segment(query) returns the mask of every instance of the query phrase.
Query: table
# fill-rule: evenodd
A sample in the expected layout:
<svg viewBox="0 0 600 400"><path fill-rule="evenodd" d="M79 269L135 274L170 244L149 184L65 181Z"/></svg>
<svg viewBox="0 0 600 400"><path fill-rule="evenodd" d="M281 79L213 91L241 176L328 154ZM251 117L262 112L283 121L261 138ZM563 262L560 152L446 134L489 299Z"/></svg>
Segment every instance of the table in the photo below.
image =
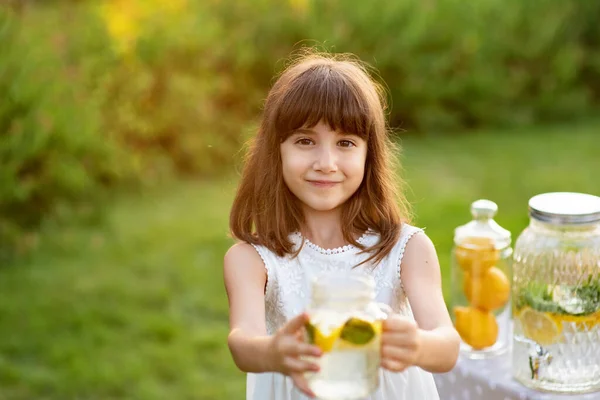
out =
<svg viewBox="0 0 600 400"><path fill-rule="evenodd" d="M433 374L440 396L440 400L600 400L600 392L575 395L563 395L541 392L527 388L512 378L511 370L511 356L509 351L490 360L472 360L461 357L453 370L443 374Z"/></svg>

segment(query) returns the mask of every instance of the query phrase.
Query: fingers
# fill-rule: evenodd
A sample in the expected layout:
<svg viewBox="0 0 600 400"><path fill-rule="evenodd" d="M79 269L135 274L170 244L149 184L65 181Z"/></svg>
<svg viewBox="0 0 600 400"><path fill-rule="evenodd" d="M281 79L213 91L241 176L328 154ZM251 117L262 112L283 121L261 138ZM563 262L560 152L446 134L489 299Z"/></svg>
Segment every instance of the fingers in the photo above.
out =
<svg viewBox="0 0 600 400"><path fill-rule="evenodd" d="M421 337L419 333L418 327L415 321L406 317L396 315L385 321L386 323L383 327L383 332L381 338L382 344L383 346L390 345L415 351L419 351Z"/></svg>
<svg viewBox="0 0 600 400"><path fill-rule="evenodd" d="M382 334L381 341L383 346L389 345L408 349L415 350L419 349L419 339L416 335L409 333L386 332Z"/></svg>
<svg viewBox="0 0 600 400"><path fill-rule="evenodd" d="M402 362L390 359L382 359L381 366L386 369L393 372L402 372L409 366L406 364L402 363Z"/></svg>
<svg viewBox="0 0 600 400"><path fill-rule="evenodd" d="M315 395L309 387L305 377L301 374L297 373L294 373L289 375L292 379L296 387L302 392L309 397L313 398L316 396Z"/></svg>
<svg viewBox="0 0 600 400"><path fill-rule="evenodd" d="M382 341L381 354L382 360L388 359L396 361L409 366L417 363L420 350L420 345L419 340L416 336L407 334L386 333L384 338L382 334Z"/></svg>
<svg viewBox="0 0 600 400"><path fill-rule="evenodd" d="M415 363L416 353L412 350L394 346L383 346L381 352L381 356L382 360L392 360L407 365L412 365Z"/></svg>
<svg viewBox="0 0 600 400"><path fill-rule="evenodd" d="M319 357L322 355L322 351L319 347L312 345L311 345L304 343L299 343L297 341L294 350L296 356L308 356Z"/></svg>
<svg viewBox="0 0 600 400"><path fill-rule="evenodd" d="M319 357L323 354L319 347L302 342L291 336L286 337L282 337L280 341L279 347L281 354L288 356L292 356L296 357L301 356L308 356Z"/></svg>
<svg viewBox="0 0 600 400"><path fill-rule="evenodd" d="M383 321L382 327L384 332L389 331L399 332L416 330L417 326L415 321L407 317L399 315L394 315Z"/></svg>
<svg viewBox="0 0 600 400"><path fill-rule="evenodd" d="M302 328L303 328L306 322L308 322L308 316L306 313L302 313L288 321L282 328L282 332L286 334L294 334Z"/></svg>
<svg viewBox="0 0 600 400"><path fill-rule="evenodd" d="M276 371L289 375L291 373L295 372L318 371L319 367L315 364L306 359L310 357L313 358L322 356L322 350L317 346L306 343L298 336L298 332L303 328L304 324L308 317L307 314L301 314L296 317L288 321L277 333L274 337L272 342L272 346L274 357L274 367Z"/></svg>
<svg viewBox="0 0 600 400"><path fill-rule="evenodd" d="M382 367L395 372L400 372L412 365L417 365L421 347L421 339L416 322L406 317L395 315L384 322L383 331L381 338L381 363Z"/></svg>
<svg viewBox="0 0 600 400"><path fill-rule="evenodd" d="M284 366L289 374L294 373L315 372L319 371L319 366L316 364L307 360L300 359L292 357L286 357L284 360Z"/></svg>

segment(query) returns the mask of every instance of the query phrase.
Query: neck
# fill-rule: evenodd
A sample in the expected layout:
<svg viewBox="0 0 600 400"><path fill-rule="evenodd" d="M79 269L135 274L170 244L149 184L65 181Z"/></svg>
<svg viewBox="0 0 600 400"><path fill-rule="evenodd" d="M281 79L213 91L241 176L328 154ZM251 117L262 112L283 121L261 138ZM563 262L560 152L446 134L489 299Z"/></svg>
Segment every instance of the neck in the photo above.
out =
<svg viewBox="0 0 600 400"><path fill-rule="evenodd" d="M346 245L342 232L341 225L341 209L339 209L323 212L312 210L304 210L305 225L302 228L302 234L313 243L323 248L334 248Z"/></svg>

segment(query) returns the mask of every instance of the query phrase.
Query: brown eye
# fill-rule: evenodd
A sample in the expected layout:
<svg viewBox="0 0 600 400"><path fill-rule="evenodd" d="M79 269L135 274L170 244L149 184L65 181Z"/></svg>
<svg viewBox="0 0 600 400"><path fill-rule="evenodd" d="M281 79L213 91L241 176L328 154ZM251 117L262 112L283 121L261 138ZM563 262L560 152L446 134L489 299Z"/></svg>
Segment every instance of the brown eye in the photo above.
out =
<svg viewBox="0 0 600 400"><path fill-rule="evenodd" d="M306 138L302 138L298 140L297 139L296 144L305 145L310 145L312 144L312 140Z"/></svg>
<svg viewBox="0 0 600 400"><path fill-rule="evenodd" d="M338 145L341 147L349 148L350 147L354 147L355 145L352 141L348 140L342 140L338 142Z"/></svg>

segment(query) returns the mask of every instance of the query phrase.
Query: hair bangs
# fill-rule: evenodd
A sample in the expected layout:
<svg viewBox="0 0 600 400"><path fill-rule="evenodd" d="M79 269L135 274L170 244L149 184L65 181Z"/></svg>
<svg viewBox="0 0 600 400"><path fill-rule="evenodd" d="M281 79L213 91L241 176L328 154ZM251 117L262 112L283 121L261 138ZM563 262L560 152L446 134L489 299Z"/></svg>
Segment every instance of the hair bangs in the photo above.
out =
<svg viewBox="0 0 600 400"><path fill-rule="evenodd" d="M350 79L338 70L333 70L329 65L318 65L308 69L301 74L291 83L291 87L281 101L275 121L275 128L283 141L296 130L300 128L312 128L321 121L329 125L332 130L356 135L368 141L373 124L374 117L369 106L368 95Z"/></svg>

